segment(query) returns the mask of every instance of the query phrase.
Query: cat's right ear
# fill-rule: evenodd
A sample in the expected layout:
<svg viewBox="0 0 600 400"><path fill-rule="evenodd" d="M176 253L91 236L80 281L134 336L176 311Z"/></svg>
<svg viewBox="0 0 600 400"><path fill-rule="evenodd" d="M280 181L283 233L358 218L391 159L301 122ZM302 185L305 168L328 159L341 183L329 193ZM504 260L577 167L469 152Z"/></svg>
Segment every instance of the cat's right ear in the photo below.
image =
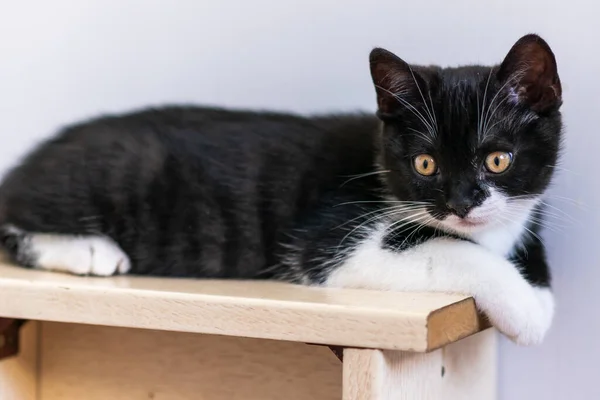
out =
<svg viewBox="0 0 600 400"><path fill-rule="evenodd" d="M370 54L370 69L377 96L378 114L380 117L397 115L402 109L409 108L414 100L414 96L418 94L419 87L425 88L425 83L419 75L411 69L408 63L387 50L380 48L374 48Z"/></svg>
<svg viewBox="0 0 600 400"><path fill-rule="evenodd" d="M524 36L515 43L502 63L497 74L500 81L509 88L512 99L517 103L522 104L537 112L544 112L558 109L562 103L562 90L555 57L547 42L537 35L530 34Z"/></svg>

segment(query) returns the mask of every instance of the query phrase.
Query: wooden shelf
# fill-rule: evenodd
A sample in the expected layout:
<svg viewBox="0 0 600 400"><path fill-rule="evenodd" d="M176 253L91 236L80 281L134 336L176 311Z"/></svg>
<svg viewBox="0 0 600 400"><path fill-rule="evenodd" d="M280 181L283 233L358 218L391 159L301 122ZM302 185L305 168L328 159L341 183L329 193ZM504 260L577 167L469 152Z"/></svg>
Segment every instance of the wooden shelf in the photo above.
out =
<svg viewBox="0 0 600 400"><path fill-rule="evenodd" d="M477 314L472 298L461 295L422 293L399 293L358 290L312 288L273 282L170 279L124 276L109 278L76 277L63 274L30 270L15 267L0 258L0 317L185 332L201 333L366 348L427 352L471 335L488 327Z"/></svg>

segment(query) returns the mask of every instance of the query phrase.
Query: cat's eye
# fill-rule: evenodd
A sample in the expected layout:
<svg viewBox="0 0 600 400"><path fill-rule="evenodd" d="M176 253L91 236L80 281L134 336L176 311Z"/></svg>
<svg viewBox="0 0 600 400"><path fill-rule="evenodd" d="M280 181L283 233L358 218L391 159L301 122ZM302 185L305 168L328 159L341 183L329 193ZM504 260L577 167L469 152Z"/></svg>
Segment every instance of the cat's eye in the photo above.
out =
<svg viewBox="0 0 600 400"><path fill-rule="evenodd" d="M512 160L512 154L507 152L498 151L488 154L485 160L485 165L487 170L492 173L498 174L503 172L507 170L511 164Z"/></svg>
<svg viewBox="0 0 600 400"><path fill-rule="evenodd" d="M414 166L416 171L420 174L424 176L430 176L434 174L438 171L437 165L435 159L431 155L427 154L422 154L414 157Z"/></svg>

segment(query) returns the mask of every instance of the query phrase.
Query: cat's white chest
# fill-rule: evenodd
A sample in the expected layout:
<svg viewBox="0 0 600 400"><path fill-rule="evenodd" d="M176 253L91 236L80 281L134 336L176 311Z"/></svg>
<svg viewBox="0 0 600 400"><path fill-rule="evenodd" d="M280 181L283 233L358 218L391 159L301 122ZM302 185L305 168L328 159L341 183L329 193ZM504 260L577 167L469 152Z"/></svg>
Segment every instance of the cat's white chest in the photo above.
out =
<svg viewBox="0 0 600 400"><path fill-rule="evenodd" d="M506 257L510 255L514 248L516 243L518 243L525 230L524 225L526 221L520 220L510 222L498 227L497 229L492 229L476 233L472 235L472 239L479 244L496 254Z"/></svg>

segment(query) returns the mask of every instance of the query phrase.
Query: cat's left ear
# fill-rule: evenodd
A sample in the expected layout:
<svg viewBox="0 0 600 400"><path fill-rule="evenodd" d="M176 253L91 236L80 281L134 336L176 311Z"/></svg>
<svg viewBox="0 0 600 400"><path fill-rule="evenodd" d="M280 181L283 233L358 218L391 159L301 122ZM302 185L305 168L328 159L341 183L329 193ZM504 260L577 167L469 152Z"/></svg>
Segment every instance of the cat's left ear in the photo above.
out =
<svg viewBox="0 0 600 400"><path fill-rule="evenodd" d="M378 107L378 115L383 118L395 116L403 110L419 107L419 101L423 98L422 94L426 87L426 83L418 72L414 71L409 64L394 54L382 48L376 48L371 51L369 59L372 79L376 90Z"/></svg>
<svg viewBox="0 0 600 400"><path fill-rule="evenodd" d="M515 43L500 66L497 75L498 79L510 90L516 101L527 106L536 112L542 113L558 109L562 102L562 90L554 54L548 44L540 36L533 34L528 34Z"/></svg>

